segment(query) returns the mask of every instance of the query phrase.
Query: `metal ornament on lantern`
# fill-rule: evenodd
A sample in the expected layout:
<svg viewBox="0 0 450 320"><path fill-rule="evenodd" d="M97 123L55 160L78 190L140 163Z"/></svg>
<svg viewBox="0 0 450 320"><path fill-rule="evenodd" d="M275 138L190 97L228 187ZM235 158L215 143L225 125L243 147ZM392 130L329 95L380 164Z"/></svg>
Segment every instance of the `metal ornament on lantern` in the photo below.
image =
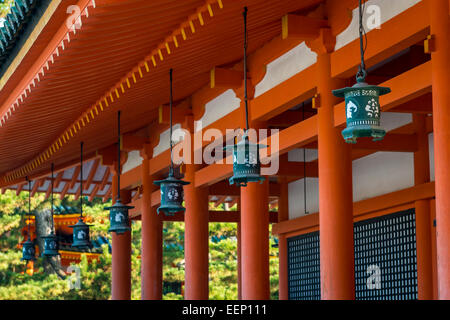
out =
<svg viewBox="0 0 450 320"><path fill-rule="evenodd" d="M174 175L173 152L172 129L172 110L173 98L172 94L173 78L173 71L171 68L169 73L170 77L170 152L171 164L169 170L169 174L167 178L163 180L155 181L154 184L160 187L160 191L161 197L160 205L157 210L158 215L162 210L166 216L172 216L178 212L184 212L185 210L182 203L183 203L184 195L183 186L191 183L176 178Z"/></svg>
<svg viewBox="0 0 450 320"><path fill-rule="evenodd" d="M83 220L83 161L83 142L81 142L80 145L81 150L80 155L80 216L78 222L74 225L68 227L73 228L73 240L72 247L79 248L90 248L91 246L90 240L89 229L90 225L87 225Z"/></svg>
<svg viewBox="0 0 450 320"><path fill-rule="evenodd" d="M342 135L347 143L356 143L358 137L372 137L375 142L383 139L386 133L384 129L380 126L380 118L381 112L379 100L379 96L387 94L391 92L391 88L372 85L368 85L365 81L367 74L365 68L364 55L365 51L364 44L363 11L362 0L359 1L359 29L360 37L361 63L356 78L357 82L354 86L331 91L337 97L345 98L345 104L347 128L342 131Z"/></svg>
<svg viewBox="0 0 450 320"><path fill-rule="evenodd" d="M120 175L121 173L120 156L121 136L120 131L120 117L121 113L118 110L118 147L117 145L118 155L117 162L118 166L117 181L117 195L116 202L110 207L106 207L105 210L110 210L110 225L109 232L114 232L117 234L122 234L126 232L131 230L129 221L129 217L128 210L132 209L135 207L122 204L120 197Z"/></svg>
<svg viewBox="0 0 450 320"><path fill-rule="evenodd" d="M230 185L236 184L238 186L247 186L248 182L262 182L266 179L260 175L261 165L259 155L259 149L268 147L264 145L251 143L248 136L249 127L248 112L247 75L247 14L248 10L246 6L243 13L244 21L244 97L245 105L246 127L241 141L230 146L226 146L224 150L233 150L233 175L229 180Z"/></svg>
<svg viewBox="0 0 450 320"><path fill-rule="evenodd" d="M23 243L22 252L22 256L21 260L24 261L32 261L36 260L35 254L36 254L34 242L32 242L30 236L31 232L30 227L30 223L25 220L27 224L28 230L28 240ZM28 181L28 189L29 193L28 206L28 215L31 216L31 181L26 177Z"/></svg>
<svg viewBox="0 0 450 320"><path fill-rule="evenodd" d="M54 231L54 210L53 206L54 194L54 165L52 162L51 169L51 216L52 222L51 231L49 235L42 237L44 240L44 250L42 254L42 256L46 257L50 257L59 255L59 251L58 253L59 247L58 239Z"/></svg>

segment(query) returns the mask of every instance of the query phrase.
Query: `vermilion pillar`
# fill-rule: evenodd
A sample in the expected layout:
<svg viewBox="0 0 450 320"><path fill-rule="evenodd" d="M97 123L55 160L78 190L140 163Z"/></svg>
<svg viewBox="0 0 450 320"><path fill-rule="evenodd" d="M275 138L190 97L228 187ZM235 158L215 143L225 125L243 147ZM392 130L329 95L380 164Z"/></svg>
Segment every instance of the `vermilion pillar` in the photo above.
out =
<svg viewBox="0 0 450 320"><path fill-rule="evenodd" d="M131 232L125 232L124 234L118 235L116 233L112 233L112 300L131 300ZM117 195L117 175L114 171L112 182L112 195L113 203L115 203ZM124 197L121 201L125 204L131 200ZM125 193L124 196L128 196Z"/></svg>
<svg viewBox="0 0 450 320"><path fill-rule="evenodd" d="M238 292L238 300L242 300L242 272L241 263L242 259L241 248L241 227L240 216L239 216L239 220L237 224L237 272ZM237 210L239 211L239 215L242 215L241 214L241 210L240 199L238 199L237 206Z"/></svg>
<svg viewBox="0 0 450 320"><path fill-rule="evenodd" d="M193 164L186 164L185 180L191 184L184 186L184 196L186 209L185 216L185 299L192 300L206 300L209 296L209 221L208 194L208 188L195 188L195 172L198 166Z"/></svg>
<svg viewBox="0 0 450 320"><path fill-rule="evenodd" d="M279 254L279 300L288 300L288 270L287 263L288 265L287 242L286 237L283 233L278 236ZM278 222L288 220L289 201L288 194L288 186L287 179L284 177L280 179L280 196L278 204Z"/></svg>
<svg viewBox="0 0 450 320"><path fill-rule="evenodd" d="M422 300L428 300L433 299L432 257L430 214L430 200L419 200L415 202L416 230L416 241L418 281L418 297ZM426 116L414 114L413 118L418 144L418 149L414 154L414 173L415 185L419 185L430 181L428 137L426 130Z"/></svg>
<svg viewBox="0 0 450 320"><path fill-rule="evenodd" d="M142 163L142 187L143 187L141 212L142 226L141 268L141 300L162 300L162 259L163 255L162 244L162 222L161 218L156 211L156 207L152 207L151 202L152 191L156 188L153 184L153 180L149 173L150 160L146 152L141 153L144 159Z"/></svg>
<svg viewBox="0 0 450 320"><path fill-rule="evenodd" d="M355 299L354 266L353 219L352 188L352 171L351 146L345 143L339 129L334 127L334 105L336 101L331 91L337 87L341 87L343 83L337 84L331 77L330 54L321 52L318 56L317 66L318 70L318 91L320 95L320 105L318 112L319 200L320 250L321 288L321 298L328 300L344 299L348 300Z"/></svg>
<svg viewBox="0 0 450 320"><path fill-rule="evenodd" d="M430 0L429 3L431 14L430 19L431 29L431 33L435 38L435 49L432 53L432 83L433 105L434 148L435 166L435 183L436 203L437 263L439 299L450 300L450 198L449 194L450 186L450 94L449 86L450 80L450 43L449 0Z"/></svg>
<svg viewBox="0 0 450 320"><path fill-rule="evenodd" d="M262 184L254 182L248 183L247 187L241 187L241 256L242 300L262 300L270 298L269 272L269 209L268 205L269 185L267 178Z"/></svg>

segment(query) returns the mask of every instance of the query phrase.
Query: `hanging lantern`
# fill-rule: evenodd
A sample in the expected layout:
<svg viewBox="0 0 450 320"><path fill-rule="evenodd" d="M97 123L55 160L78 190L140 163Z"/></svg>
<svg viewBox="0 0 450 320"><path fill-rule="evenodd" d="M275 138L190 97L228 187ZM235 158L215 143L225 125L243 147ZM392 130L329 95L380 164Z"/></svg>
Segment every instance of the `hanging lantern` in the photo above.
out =
<svg viewBox="0 0 450 320"><path fill-rule="evenodd" d="M247 186L248 182L262 182L266 179L260 175L260 168L259 149L268 147L264 145L251 143L249 140L247 131L245 132L240 142L231 146L224 147L227 150L233 149L233 176L229 180L230 185L236 184L238 186Z"/></svg>
<svg viewBox="0 0 450 320"><path fill-rule="evenodd" d="M384 129L380 126L380 120L381 110L379 100L379 96L387 94L391 92L390 88L372 85L368 85L365 81L367 73L365 69L363 36L364 32L363 25L363 12L361 0L359 1L360 23L360 37L361 59L361 65L356 76L357 82L353 87L349 87L332 91L336 97L345 98L345 107L347 128L342 131L342 135L347 143L356 143L358 137L372 137L375 142L383 139L386 133Z"/></svg>
<svg viewBox="0 0 450 320"><path fill-rule="evenodd" d="M120 147L121 143L120 124L120 117L121 113L118 110L118 139L117 152L118 150L117 159L118 166L117 183L117 198L115 203L110 207L103 208L110 211L110 225L109 232L114 232L117 234L122 234L126 232L131 230L130 225L128 210L132 209L135 207L122 204L120 197L120 177L121 173L120 158Z"/></svg>
<svg viewBox="0 0 450 320"><path fill-rule="evenodd" d="M244 21L244 56L243 60L244 68L244 97L245 105L246 129L240 142L230 146L226 146L223 150L233 150L233 176L228 180L231 185L235 184L238 186L247 186L247 183L252 182L262 182L266 179L260 175L261 165L259 155L259 149L265 148L268 146L251 143L248 137L249 126L248 113L248 101L247 78L247 42L248 38L247 33L247 16L248 8L244 7L243 15Z"/></svg>
<svg viewBox="0 0 450 320"><path fill-rule="evenodd" d="M28 235L27 233L28 238L26 242L23 243L22 252L22 256L21 260L24 261L32 261L36 260L35 255L36 254L34 242L31 241L30 234L31 234L30 225L28 221L26 221L28 229ZM28 189L29 193L28 202L28 215L31 215L31 181L26 176L26 180L28 180Z"/></svg>
<svg viewBox="0 0 450 320"><path fill-rule="evenodd" d="M176 178L174 175L173 154L172 127L172 89L173 79L172 77L173 71L171 68L169 73L170 77L170 149L171 163L169 171L169 176L163 180L155 181L154 184L160 187L160 192L161 196L160 205L157 210L158 215L162 210L166 216L173 216L177 212L184 212L185 210L182 204L183 203L184 195L183 186L191 183Z"/></svg>
<svg viewBox="0 0 450 320"><path fill-rule="evenodd" d="M87 225L83 220L83 161L83 141L80 144L80 202L80 216L78 222L74 225L68 227L73 228L73 240L72 247L79 248L86 248L92 246L90 242L89 229L90 225Z"/></svg>
<svg viewBox="0 0 450 320"><path fill-rule="evenodd" d="M89 228L90 226L83 222L82 218L80 217L78 221L75 225L68 227L73 228L73 240L72 247L79 248L84 248L89 247L91 246L89 232Z"/></svg>
<svg viewBox="0 0 450 320"><path fill-rule="evenodd" d="M342 131L342 134L346 142L351 143L356 143L358 137L372 137L375 142L383 139L386 133L384 129L380 127L380 115L381 113L379 101L379 96L390 93L391 92L390 88L377 86L368 84L358 78L358 82L354 86L332 91L335 96L345 98L346 118L347 128Z"/></svg>
<svg viewBox="0 0 450 320"><path fill-rule="evenodd" d="M131 230L129 225L129 221L128 210L132 209L135 207L122 204L120 198L115 202L115 204L110 207L106 207L105 210L110 210L110 225L109 232L114 232L118 234L122 234L126 232Z"/></svg>
<svg viewBox="0 0 450 320"><path fill-rule="evenodd" d="M50 257L59 255L59 251L58 253L59 248L58 239L54 232L54 217L53 215L54 211L53 200L54 192L53 194L54 178L54 165L52 162L51 169L51 216L52 222L51 231L49 235L42 237L44 240L44 250L42 254L42 256Z"/></svg>
<svg viewBox="0 0 450 320"><path fill-rule="evenodd" d="M59 255L58 249L59 251L58 239L56 235L52 232L47 236L42 237L44 240L44 252L43 250L42 256L46 256L48 257L55 256Z"/></svg>
<svg viewBox="0 0 450 320"><path fill-rule="evenodd" d="M184 193L183 186L190 183L176 178L173 174L173 172L170 172L168 177L163 180L155 181L154 184L160 187L161 198L161 202L160 206L157 210L158 215L162 210L166 216L173 216L177 212L184 212L185 210L182 204L184 197Z"/></svg>
<svg viewBox="0 0 450 320"><path fill-rule="evenodd" d="M35 247L34 242L31 241L29 237L26 242L23 243L22 252L22 256L21 260L24 261L32 261L36 260L35 255Z"/></svg>

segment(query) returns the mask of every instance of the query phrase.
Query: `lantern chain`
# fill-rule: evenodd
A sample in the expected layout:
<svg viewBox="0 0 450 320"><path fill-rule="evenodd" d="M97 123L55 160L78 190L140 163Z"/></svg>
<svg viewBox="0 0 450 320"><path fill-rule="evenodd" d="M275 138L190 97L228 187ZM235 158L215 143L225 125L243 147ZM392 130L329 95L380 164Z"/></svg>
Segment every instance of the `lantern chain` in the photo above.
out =
<svg viewBox="0 0 450 320"><path fill-rule="evenodd" d="M174 169L173 160L173 150L172 131L173 131L172 124L172 115L173 95L173 69L170 69L169 73L170 81L170 102L169 100L170 108L170 120L169 118L170 124L170 140L169 138L170 144L170 158L171 162L169 174L171 177L173 174Z"/></svg>
<svg viewBox="0 0 450 320"><path fill-rule="evenodd" d="M244 21L244 56L243 61L244 67L243 65L244 71L244 97L245 105L246 127L246 131L250 130L249 129L248 108L248 99L247 78L247 49L248 45L247 24L247 18L248 8L244 7L243 15Z"/></svg>
<svg viewBox="0 0 450 320"><path fill-rule="evenodd" d="M31 180L28 179L28 177L27 176L29 193L28 196L28 212L29 218L31 215ZM30 233L31 233L30 228L30 223L27 221L26 221L28 229L28 240L31 240Z"/></svg>
<svg viewBox="0 0 450 320"><path fill-rule="evenodd" d="M80 144L80 218L82 218L83 212L83 147L84 143L82 141Z"/></svg>
<svg viewBox="0 0 450 320"><path fill-rule="evenodd" d="M52 163L51 166L51 211L52 227L52 231L50 232L53 232L54 228L54 191L54 163Z"/></svg>
<svg viewBox="0 0 450 320"><path fill-rule="evenodd" d="M367 46L367 37L363 24L363 19L365 7L365 3L363 4L362 5L362 0L359 0L359 32L360 44L361 64L358 71L358 72L356 76L357 82L365 82L365 77L366 79L367 74L364 57ZM365 39L365 44L364 42Z"/></svg>
<svg viewBox="0 0 450 320"><path fill-rule="evenodd" d="M118 168L117 175L117 190L116 201L120 199L120 186L121 166L121 161L120 156L121 150L121 121L120 123L121 117L121 112L119 109L118 114L118 136L117 155L117 164Z"/></svg>
<svg viewBox="0 0 450 320"><path fill-rule="evenodd" d="M306 148L303 148L303 164L304 174L303 178L304 182L304 213L307 214L307 191L306 172ZM305 119L305 105L303 101L302 110L302 121L306 120Z"/></svg>

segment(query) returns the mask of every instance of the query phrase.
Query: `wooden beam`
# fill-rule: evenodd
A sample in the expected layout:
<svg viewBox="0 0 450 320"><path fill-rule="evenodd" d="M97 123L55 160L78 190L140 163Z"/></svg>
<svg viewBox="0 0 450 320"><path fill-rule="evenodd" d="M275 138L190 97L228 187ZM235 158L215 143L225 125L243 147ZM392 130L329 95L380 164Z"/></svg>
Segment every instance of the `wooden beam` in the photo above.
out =
<svg viewBox="0 0 450 320"><path fill-rule="evenodd" d="M48 188L47 188L45 196L45 200L46 200L50 197L51 193L51 188L52 190L51 186L51 182L50 181Z"/></svg>
<svg viewBox="0 0 450 320"><path fill-rule="evenodd" d="M109 187L102 199L103 202L106 202L111 196L112 190L112 186L109 186Z"/></svg>
<svg viewBox="0 0 450 320"><path fill-rule="evenodd" d="M365 54L366 66L370 67L415 44L425 39L429 32L429 15L424 15L424 12L429 12L428 5L428 1L422 1L409 9L401 13L394 18L384 23L381 29L374 29L367 33L367 42L373 44L368 46ZM344 78L354 77L360 63L360 48L359 39L357 39L338 50L331 53L331 72L333 78ZM410 78L409 84L412 79L417 80L417 78Z"/></svg>
<svg viewBox="0 0 450 320"><path fill-rule="evenodd" d="M431 182L420 185L372 198L356 202L353 205L353 211L354 219L358 219L363 216L379 211L411 203L417 200L433 198L435 194L434 191L434 182ZM318 228L319 224L319 212L295 219L288 220L275 224L272 229L272 234L281 234L313 228Z"/></svg>
<svg viewBox="0 0 450 320"><path fill-rule="evenodd" d="M64 174L64 171L62 171L58 173L54 181L54 189L57 189L59 186Z"/></svg>
<svg viewBox="0 0 450 320"><path fill-rule="evenodd" d="M306 177L318 177L318 161L313 161L304 163L304 162L283 161L282 163L280 160L280 166L278 172L275 176L280 177L290 177L296 180L304 178L304 171L306 171Z"/></svg>
<svg viewBox="0 0 450 320"><path fill-rule="evenodd" d="M90 195L89 194L89 198L88 198L90 202L92 202L98 192L100 185L98 184L96 184L93 189Z"/></svg>
<svg viewBox="0 0 450 320"><path fill-rule="evenodd" d="M23 182L22 184L18 184L18 186L16 190L16 196L20 196L19 195L25 185Z"/></svg>
<svg viewBox="0 0 450 320"><path fill-rule="evenodd" d="M295 124L301 121L303 116L302 110L298 110L292 111L293 110L288 110L274 117L268 121L268 126L272 127L283 128L283 129L290 126ZM315 115L317 113L310 111L306 111L304 115L305 115L305 119Z"/></svg>
<svg viewBox="0 0 450 320"><path fill-rule="evenodd" d="M106 169L100 185L99 190L103 190L108 181L108 180L110 176L110 168L108 167L106 167Z"/></svg>
<svg viewBox="0 0 450 320"><path fill-rule="evenodd" d="M429 61L405 72L379 85L381 86L390 87L392 92L386 95L380 97L380 104L383 112L386 112L398 106L408 102L427 93L431 92L431 61ZM344 126L346 122L345 107L345 102L342 102L335 106L334 112L335 124L336 127ZM414 82L410 80L414 78Z"/></svg>
<svg viewBox="0 0 450 320"><path fill-rule="evenodd" d="M95 159L90 171L87 179L85 185L84 183L85 188L89 188L92 183L94 177L96 173L100 163L100 159L98 158L96 159ZM82 190L85 191L86 189Z"/></svg>
<svg viewBox="0 0 450 320"><path fill-rule="evenodd" d="M115 144L102 149L101 149L97 151L97 155L100 156L101 162L102 165L106 166L110 166L114 164L117 160L117 145Z"/></svg>
<svg viewBox="0 0 450 320"><path fill-rule="evenodd" d="M224 203L227 197L228 196L222 196L214 203L214 207L216 208L218 207L223 203Z"/></svg>
<svg viewBox="0 0 450 320"><path fill-rule="evenodd" d="M244 78L243 71L238 71L236 70L216 67L211 70L210 75L210 85L211 89L216 88L220 88L233 89L237 89L242 86L243 80Z"/></svg>
<svg viewBox="0 0 450 320"><path fill-rule="evenodd" d="M249 105L251 120L254 121L266 121L286 111L311 98L317 93L316 82L316 65L313 65L300 72L263 94L250 101ZM308 78L308 82L304 80Z"/></svg>
<svg viewBox="0 0 450 320"><path fill-rule="evenodd" d="M127 134L126 134L122 136L121 141L121 150L126 151L141 150L144 145L147 141L147 139L143 137Z"/></svg>
<svg viewBox="0 0 450 320"><path fill-rule="evenodd" d="M320 29L328 27L328 21L326 20L314 18L311 17L292 14L288 14L282 17L282 38L286 39L290 38L302 40L313 40L319 36Z"/></svg>
<svg viewBox="0 0 450 320"><path fill-rule="evenodd" d="M394 134L388 133L383 140L379 141L373 141L370 139L363 138L358 140L358 143L352 146L354 150L355 149L369 150L391 152L413 152L417 151L417 136L414 134L410 135L402 134Z"/></svg>
<svg viewBox="0 0 450 320"><path fill-rule="evenodd" d="M40 184L40 180L36 180L35 179L34 184L31 191L31 197L33 197L36 193L38 189Z"/></svg>
<svg viewBox="0 0 450 320"><path fill-rule="evenodd" d="M78 166L75 167L72 177L69 187L69 189L72 189L77 181L78 180L78 176L80 173L81 168L79 164Z"/></svg>
<svg viewBox="0 0 450 320"><path fill-rule="evenodd" d="M183 123L187 115L191 114L191 110L187 108L174 107L172 111L172 119L173 123ZM160 125L163 124L170 124L170 106L168 105L161 105L158 110L159 114L158 122Z"/></svg>
<svg viewBox="0 0 450 320"><path fill-rule="evenodd" d="M63 188L63 189L60 194L60 198L61 200L64 199L65 196L70 187L70 183L69 182L65 182L65 184Z"/></svg>

